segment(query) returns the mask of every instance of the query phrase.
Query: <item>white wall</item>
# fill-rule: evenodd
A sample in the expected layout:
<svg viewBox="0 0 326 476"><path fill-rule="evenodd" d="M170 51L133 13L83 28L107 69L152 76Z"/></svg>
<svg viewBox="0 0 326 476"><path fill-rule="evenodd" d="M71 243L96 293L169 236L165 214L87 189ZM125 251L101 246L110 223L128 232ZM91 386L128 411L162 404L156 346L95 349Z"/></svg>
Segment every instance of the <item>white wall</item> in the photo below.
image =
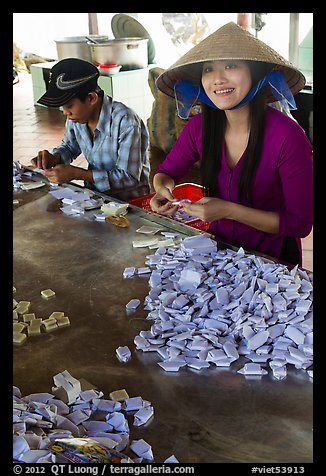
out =
<svg viewBox="0 0 326 476"><path fill-rule="evenodd" d="M55 39L67 36L82 36L88 34L88 13L13 13L13 40L22 51L36 54L42 56L57 59L57 55Z"/></svg>
<svg viewBox="0 0 326 476"><path fill-rule="evenodd" d="M13 13L13 39L21 50L56 59L57 57L55 39L66 36L82 36L88 34L88 13ZM138 13L137 18L147 30L153 39L157 55L155 63L165 68L172 64L178 57L177 52L162 24L160 13ZM264 18L266 24L258 34L258 38L267 43L288 60L289 24L289 13L268 13ZM237 21L237 13L206 13L204 14L212 32L230 21ZM99 33L114 38L111 28L111 20L115 13L97 13ZM313 13L300 13L299 43L303 39L312 25L313 19ZM255 34L254 30L250 31Z"/></svg>

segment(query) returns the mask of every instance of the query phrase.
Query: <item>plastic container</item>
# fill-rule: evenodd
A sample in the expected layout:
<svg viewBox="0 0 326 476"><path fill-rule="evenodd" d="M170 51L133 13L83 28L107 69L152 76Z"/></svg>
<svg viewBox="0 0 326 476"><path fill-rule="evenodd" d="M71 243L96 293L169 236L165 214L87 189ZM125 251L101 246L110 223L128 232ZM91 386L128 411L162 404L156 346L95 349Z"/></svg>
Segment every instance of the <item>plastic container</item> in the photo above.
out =
<svg viewBox="0 0 326 476"><path fill-rule="evenodd" d="M182 199L188 199L192 201L197 201L204 196L203 191L203 187L197 184L189 183L185 183L176 186L173 191L173 195L177 198ZM150 206L150 202L151 198L156 194L153 193L139 197L133 199L127 202L138 207L154 213ZM206 232L211 222L204 222L199 219L183 222L191 227L199 229Z"/></svg>
<svg viewBox="0 0 326 476"><path fill-rule="evenodd" d="M113 74L115 74L119 72L121 68L121 65L118 65L114 63L97 63L97 66L99 70L101 75L103 75L107 76Z"/></svg>
<svg viewBox="0 0 326 476"><path fill-rule="evenodd" d="M114 63L98 63L97 66L99 70L101 75L107 76L113 74L115 74L119 72L121 68L121 65L118 65Z"/></svg>

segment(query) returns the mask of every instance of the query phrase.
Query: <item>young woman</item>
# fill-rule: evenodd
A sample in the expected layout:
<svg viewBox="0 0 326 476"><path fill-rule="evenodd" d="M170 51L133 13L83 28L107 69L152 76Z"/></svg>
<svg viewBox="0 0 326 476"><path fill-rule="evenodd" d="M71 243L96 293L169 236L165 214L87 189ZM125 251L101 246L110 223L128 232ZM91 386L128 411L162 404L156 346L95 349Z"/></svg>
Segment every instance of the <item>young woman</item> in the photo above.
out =
<svg viewBox="0 0 326 476"><path fill-rule="evenodd" d="M152 210L171 216L177 211L172 190L195 162L200 160L205 197L195 203L183 203L184 210L190 215L212 223L208 231L216 236L217 240L263 253L292 264L302 264L301 238L309 234L312 227L313 202L312 147L304 131L292 118L269 106L268 102L279 101L295 109L293 96L305 85L303 74L268 46L234 23L229 23L205 39L182 57L158 78L157 85L160 90L176 98L179 115L185 118L193 104L200 102L202 111L188 121L174 146L156 172L153 182L156 193L151 202Z"/></svg>

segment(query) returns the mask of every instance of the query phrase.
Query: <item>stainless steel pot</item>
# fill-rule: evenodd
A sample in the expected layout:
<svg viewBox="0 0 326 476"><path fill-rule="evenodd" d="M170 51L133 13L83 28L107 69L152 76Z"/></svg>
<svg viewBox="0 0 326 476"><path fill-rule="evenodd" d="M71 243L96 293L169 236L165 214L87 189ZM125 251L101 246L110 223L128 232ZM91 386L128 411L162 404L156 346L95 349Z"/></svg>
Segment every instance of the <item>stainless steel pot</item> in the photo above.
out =
<svg viewBox="0 0 326 476"><path fill-rule="evenodd" d="M77 58L92 62L92 57L89 45L89 39L85 36L77 36L75 37L65 37L55 40L57 51L59 61L60 60L66 58ZM94 35L88 35L96 41L107 41L109 36Z"/></svg>
<svg viewBox="0 0 326 476"><path fill-rule="evenodd" d="M122 66L121 71L145 68L148 66L148 52L147 45L148 39L138 38L124 38L122 39L113 39L101 44L93 44L89 42L88 44L91 54L92 62L96 64L103 63L115 63Z"/></svg>

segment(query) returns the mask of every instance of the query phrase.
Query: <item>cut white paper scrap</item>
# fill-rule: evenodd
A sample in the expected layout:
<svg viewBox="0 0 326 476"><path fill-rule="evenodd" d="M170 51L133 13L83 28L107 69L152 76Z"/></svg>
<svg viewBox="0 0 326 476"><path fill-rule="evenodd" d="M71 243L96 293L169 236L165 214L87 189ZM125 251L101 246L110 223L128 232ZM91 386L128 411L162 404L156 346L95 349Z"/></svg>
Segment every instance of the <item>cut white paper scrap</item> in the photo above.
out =
<svg viewBox="0 0 326 476"><path fill-rule="evenodd" d="M139 409L134 415L134 426L139 426L143 425L153 416L154 412L154 410L152 406L147 406L147 407Z"/></svg>
<svg viewBox="0 0 326 476"><path fill-rule="evenodd" d="M116 349L116 353L117 357L120 361L125 363L129 361L131 358L131 352L128 346L121 346Z"/></svg>
<svg viewBox="0 0 326 476"><path fill-rule="evenodd" d="M123 414L119 412L115 412L107 414L106 419L107 423L111 425L115 431L117 431L123 433L129 432L129 427L128 422Z"/></svg>
<svg viewBox="0 0 326 476"><path fill-rule="evenodd" d="M133 440L130 445L131 450L137 455L146 459L150 461L154 460L153 459L152 447L144 440L142 439L138 439L140 440Z"/></svg>
<svg viewBox="0 0 326 476"><path fill-rule="evenodd" d="M124 403L125 403L125 408L123 408L127 411L138 410L144 406L142 397L138 396L139 397L135 397L127 398Z"/></svg>
<svg viewBox="0 0 326 476"><path fill-rule="evenodd" d="M37 463L37 462L41 457L45 457L49 455L51 453L48 449L44 449L40 450L41 449L36 449L34 450L30 450L26 452L20 457L19 461L21 461L25 463Z"/></svg>
<svg viewBox="0 0 326 476"><path fill-rule="evenodd" d="M263 331L257 333L249 339L248 344L248 348L251 350L256 350L257 348L262 346L267 340L269 336L269 332L267 331Z"/></svg>
<svg viewBox="0 0 326 476"><path fill-rule="evenodd" d="M94 434L100 432L107 432L112 430L112 425L105 421L88 420L82 423L82 427L83 425L89 433L93 433Z"/></svg>
<svg viewBox="0 0 326 476"><path fill-rule="evenodd" d="M192 290L197 288L201 282L202 278L202 276L201 272L193 270L187 269L183 269L180 274L180 278L178 282L180 289L184 292Z"/></svg>
<svg viewBox="0 0 326 476"><path fill-rule="evenodd" d="M149 234L153 234L157 233L157 232L162 230L162 228L160 227L154 226L144 225L142 226L135 231L138 233Z"/></svg>
<svg viewBox="0 0 326 476"><path fill-rule="evenodd" d="M57 415L56 420L56 427L60 429L63 429L71 431L72 435L77 437L80 436L79 430L78 426L73 423L72 421L65 417L60 415ZM82 423L87 423L87 421L86 421Z"/></svg>
<svg viewBox="0 0 326 476"><path fill-rule="evenodd" d="M90 400L97 399L101 398L103 396L103 392L93 389L89 389L91 390L85 390L79 393L81 394L79 395L82 400L86 402L89 402Z"/></svg>
<svg viewBox="0 0 326 476"><path fill-rule="evenodd" d="M273 375L276 379L280 380L284 379L287 375L287 369L285 365L284 366L278 367L276 367L272 368Z"/></svg>
<svg viewBox="0 0 326 476"><path fill-rule="evenodd" d="M138 238L132 242L132 244L134 248L147 247L158 243L159 239L158 237L150 236L149 237L145 236L145 237Z"/></svg>
<svg viewBox="0 0 326 476"><path fill-rule="evenodd" d="M106 216L108 216L102 213L94 213L94 216L95 220L100 221L104 221L106 220Z"/></svg>
<svg viewBox="0 0 326 476"><path fill-rule="evenodd" d="M289 325L285 330L285 335L295 342L298 346L299 345L304 343L305 336L300 330L293 326Z"/></svg>
<svg viewBox="0 0 326 476"><path fill-rule="evenodd" d="M172 204L175 205L179 205L179 206L183 204L181 203L191 203L191 200L187 199L181 199L179 200L173 201Z"/></svg>
<svg viewBox="0 0 326 476"><path fill-rule="evenodd" d="M186 362L183 362L175 360L165 360L167 361L159 362L158 361L158 365L163 368L163 370L170 372L177 371L179 371L180 367L182 367L186 365Z"/></svg>
<svg viewBox="0 0 326 476"><path fill-rule="evenodd" d="M165 231L161 231L161 233L165 238L169 238L173 239L177 238L180 234L181 233L175 232Z"/></svg>
<svg viewBox="0 0 326 476"><path fill-rule="evenodd" d="M74 205L68 205L64 207L61 207L60 209L65 215L70 216L74 216L81 215L85 213L84 209L79 207L75 207Z"/></svg>
<svg viewBox="0 0 326 476"><path fill-rule="evenodd" d="M79 201L89 200L91 196L93 194L91 191L87 192L78 192L71 189L67 187L60 187L59 189L51 191L49 193L56 198L60 200L65 198L72 199L74 202Z"/></svg>
<svg viewBox="0 0 326 476"><path fill-rule="evenodd" d="M110 449L116 448L119 443L117 440L114 440L108 437L104 437L94 436L91 438L96 441L102 445Z"/></svg>
<svg viewBox="0 0 326 476"><path fill-rule="evenodd" d="M23 435L14 435L13 442L13 457L14 459L18 459L19 457L25 453L30 450L30 447Z"/></svg>
<svg viewBox="0 0 326 476"><path fill-rule="evenodd" d="M92 405L98 410L100 411L104 411L110 413L121 410L121 403L117 401L104 399L98 398L100 399L95 399L92 401Z"/></svg>
<svg viewBox="0 0 326 476"><path fill-rule="evenodd" d="M164 459L164 463L179 463L178 459L174 456L176 455L172 455L169 457L165 460Z"/></svg>
<svg viewBox="0 0 326 476"><path fill-rule="evenodd" d="M63 204L68 205L72 205L75 201L74 199L70 198L63 198L62 201Z"/></svg>
<svg viewBox="0 0 326 476"><path fill-rule="evenodd" d="M126 268L125 268L123 272L123 276L124 278L128 278L134 276L135 274L135 267L128 267Z"/></svg>
<svg viewBox="0 0 326 476"><path fill-rule="evenodd" d="M131 299L126 305L126 309L130 310L134 310L138 308L140 304L140 300L138 299Z"/></svg>
<svg viewBox="0 0 326 476"><path fill-rule="evenodd" d="M269 373L264 369L262 369L261 365L256 363L246 363L242 368L237 371L239 373L246 375L263 375Z"/></svg>
<svg viewBox="0 0 326 476"><path fill-rule="evenodd" d="M22 190L26 191L35 189L40 188L46 185L46 183L44 182L33 182L31 183L21 183L20 187L21 187Z"/></svg>
<svg viewBox="0 0 326 476"><path fill-rule="evenodd" d="M175 243L173 239L169 238L168 239L162 240L158 240L156 244L154 244L158 246L159 247L170 247L175 246ZM154 245L149 245L152 246Z"/></svg>
<svg viewBox="0 0 326 476"><path fill-rule="evenodd" d="M54 395L49 393L32 393L34 394L30 394L24 397L24 401L31 402L36 402L47 403L49 400L50 399L54 397Z"/></svg>
<svg viewBox="0 0 326 476"><path fill-rule="evenodd" d="M209 362L208 362L205 360L203 360L195 358L186 357L185 360L187 365L192 368L199 370L203 368L209 368L210 366Z"/></svg>
<svg viewBox="0 0 326 476"><path fill-rule="evenodd" d="M55 429L51 430L47 433L47 439L48 437L50 441L52 441L58 438L68 438L73 436L70 430L66 430Z"/></svg>
<svg viewBox="0 0 326 476"><path fill-rule="evenodd" d="M139 267L137 270L137 274L146 274L151 272L151 269L148 267Z"/></svg>
<svg viewBox="0 0 326 476"><path fill-rule="evenodd" d="M71 413L66 417L68 418L76 425L78 425L84 421L88 420L91 413L91 409L87 412L81 410L77 410L77 411Z"/></svg>

